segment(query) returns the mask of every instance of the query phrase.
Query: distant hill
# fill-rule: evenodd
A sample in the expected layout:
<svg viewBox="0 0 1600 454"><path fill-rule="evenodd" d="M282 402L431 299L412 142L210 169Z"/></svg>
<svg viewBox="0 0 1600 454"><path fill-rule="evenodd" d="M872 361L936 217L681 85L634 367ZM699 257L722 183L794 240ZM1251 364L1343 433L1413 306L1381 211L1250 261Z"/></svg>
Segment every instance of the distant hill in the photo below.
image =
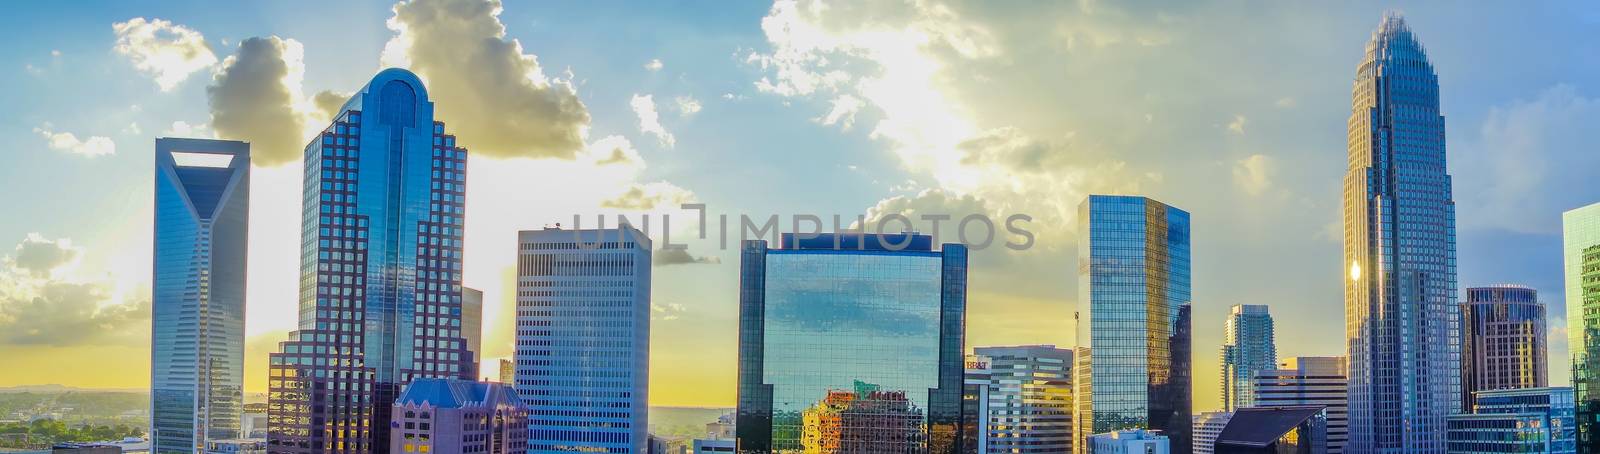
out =
<svg viewBox="0 0 1600 454"><path fill-rule="evenodd" d="M148 393L148 389L142 388L87 388L67 386L58 384L42 384L38 385L23 385L7 387L0 387L0 394L17 393L55 394L69 392L92 392L115 393Z"/></svg>

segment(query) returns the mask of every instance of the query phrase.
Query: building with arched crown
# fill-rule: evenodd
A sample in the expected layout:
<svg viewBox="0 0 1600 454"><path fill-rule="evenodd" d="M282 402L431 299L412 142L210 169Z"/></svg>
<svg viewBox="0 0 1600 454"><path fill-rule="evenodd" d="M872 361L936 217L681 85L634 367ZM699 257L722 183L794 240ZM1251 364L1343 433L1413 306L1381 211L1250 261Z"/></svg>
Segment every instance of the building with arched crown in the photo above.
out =
<svg viewBox="0 0 1600 454"><path fill-rule="evenodd" d="M462 332L462 249L466 152L434 117L434 107L421 80L408 70L386 68L349 99L305 149L298 327L269 359L269 451L287 453L388 453L392 405L405 385L417 378L474 378L476 362Z"/></svg>

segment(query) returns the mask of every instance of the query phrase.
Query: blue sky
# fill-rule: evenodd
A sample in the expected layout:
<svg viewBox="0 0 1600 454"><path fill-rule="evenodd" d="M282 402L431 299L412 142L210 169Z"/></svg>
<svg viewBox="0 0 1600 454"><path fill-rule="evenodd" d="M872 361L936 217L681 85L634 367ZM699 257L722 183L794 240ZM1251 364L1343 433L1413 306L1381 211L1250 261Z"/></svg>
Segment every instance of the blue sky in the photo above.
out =
<svg viewBox="0 0 1600 454"><path fill-rule="evenodd" d="M1517 282L1537 288L1551 312L1552 378L1566 378L1559 211L1600 200L1592 169L1600 164L1600 8L1579 2L1462 5L1451 3L1253 4L1233 2L920 3L512 3L494 17L464 1L438 2L462 24L503 24L504 36L452 33L448 19L427 30L435 40L466 36L463 54L484 40L521 43L521 54L547 83L516 87L504 96L576 96L587 121L546 123L581 133L586 150L623 148L634 158L628 170L610 169L585 156L553 159L548 146L475 147L469 175L466 284L484 289L490 301L486 357L510 355L507 274L513 231L609 211L635 185L658 197L630 205L634 212L670 213L673 200L704 201L714 214L880 216L888 212L1032 214L1040 244L1026 253L983 251L974 256L968 346L1004 343L1072 343L1076 205L1089 192L1138 193L1193 212L1197 409L1216 406L1214 354L1230 304L1269 304L1278 321L1283 356L1335 354L1342 350L1338 209L1353 68L1383 11L1402 10L1439 71L1458 213L1460 286ZM302 126L319 127L309 98L326 90L348 94L378 71L387 44L406 33L390 27L392 2L259 2L218 8L210 2L15 5L0 21L0 84L4 84L0 140L14 164L0 168L0 186L9 194L0 240L17 242L0 277L0 325L67 323L19 308L52 281L104 289L93 301L43 301L88 307L85 317L148 299L152 140L185 121L195 134L303 143L307 136L250 130L219 131L207 93L246 38L274 36L299 43L304 77L290 88ZM722 263L663 265L656 270L653 402L660 405L732 405L737 254L693 241L691 251ZM252 206L250 357L256 362L292 323L294 259L278 250L293 242L298 173L291 164L257 168ZM75 339L0 339L0 354L10 354L39 372L5 372L0 385L51 381L88 386L143 387L148 319L133 314L101 328L131 333ZM112 26L135 18L161 19L200 35L215 59L164 91L150 71L137 69ZM41 245L67 251L44 277L17 272L26 250ZM96 135L115 144L115 153L89 157L41 132L73 134L82 152ZM126 379L87 376L69 364L100 362L128 370ZM442 109L481 110L468 90L435 97ZM646 132L634 100L649 95L662 129ZM437 57L412 46L406 58L415 65ZM429 84L459 75L418 70ZM546 121L532 111L508 113L528 122ZM505 142L485 132L478 143Z"/></svg>

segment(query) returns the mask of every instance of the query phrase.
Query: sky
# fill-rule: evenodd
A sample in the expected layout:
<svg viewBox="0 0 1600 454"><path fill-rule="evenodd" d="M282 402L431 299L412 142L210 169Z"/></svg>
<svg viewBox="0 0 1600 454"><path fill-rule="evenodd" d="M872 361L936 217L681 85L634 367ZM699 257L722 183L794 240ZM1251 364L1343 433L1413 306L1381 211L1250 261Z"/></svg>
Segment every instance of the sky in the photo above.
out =
<svg viewBox="0 0 1600 454"><path fill-rule="evenodd" d="M220 8L203 1L15 4L0 21L0 142L9 163L0 169L5 211L0 228L0 386L53 383L110 389L147 387L154 138L168 135L250 140L253 154L246 362L247 392L265 391L265 357L295 324L300 149L336 105L384 66L409 67L423 78L443 120L472 154L468 169L464 285L485 291L485 364L511 355L515 232L602 215L672 215L673 243L688 243L688 253L659 254L654 272L650 402L657 406L733 406L735 397L738 254L712 237L696 239L686 202L704 203L709 216L882 218L890 214L1030 215L1037 244L1023 252L996 247L972 253L966 345L1074 344L1078 204L1090 193L1145 195L1192 212L1195 410L1219 408L1217 353L1229 305L1270 305L1281 357L1343 354L1339 205L1351 82L1365 45L1385 10L1402 11L1438 70L1458 216L1459 286L1516 283L1534 287L1549 308L1551 382L1568 382L1559 212L1600 200L1593 173L1600 159L1600 8L1582 2L1444 3L1055 2L654 2L492 3L479 0L414 0L405 2L254 2Z"/></svg>

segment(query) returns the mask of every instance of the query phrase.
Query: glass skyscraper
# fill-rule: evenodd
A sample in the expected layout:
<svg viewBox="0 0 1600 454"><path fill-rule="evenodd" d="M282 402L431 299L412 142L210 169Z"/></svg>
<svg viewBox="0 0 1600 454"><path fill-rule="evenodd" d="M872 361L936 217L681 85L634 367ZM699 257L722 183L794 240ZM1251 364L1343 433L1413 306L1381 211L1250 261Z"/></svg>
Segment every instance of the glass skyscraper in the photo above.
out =
<svg viewBox="0 0 1600 454"><path fill-rule="evenodd" d="M233 141L175 138L156 139L155 211L152 298L151 385L151 451L158 453L191 453L205 448L208 441L239 438L241 421L250 167L249 143Z"/></svg>
<svg viewBox="0 0 1600 454"><path fill-rule="evenodd" d="M1076 384L1075 449L1082 453L1089 435L1137 428L1157 430L1171 440L1172 452L1190 453L1192 388L1190 314L1191 242L1189 213L1145 197L1091 195L1079 206L1079 284L1077 340L1080 350L1076 359L1080 379Z"/></svg>
<svg viewBox="0 0 1600 454"><path fill-rule="evenodd" d="M1566 307L1569 341L1573 364L1572 382L1577 401L1577 450L1581 453L1600 453L1600 202L1563 213L1563 245Z"/></svg>
<svg viewBox="0 0 1600 454"><path fill-rule="evenodd" d="M1473 395L1476 391L1542 387L1548 386L1548 371L1545 307L1538 299L1535 289L1514 285L1467 288L1467 300L1463 305L1462 358L1462 410L1473 408Z"/></svg>
<svg viewBox="0 0 1600 454"><path fill-rule="evenodd" d="M349 453L388 452L391 411L398 393L413 377L475 379L475 362L462 331L462 239L466 152L433 116L434 107L417 75L402 69L385 69L348 100L328 126L305 147L299 326L269 359L269 451L279 453Z"/></svg>
<svg viewBox="0 0 1600 454"><path fill-rule="evenodd" d="M1444 453L1445 418L1459 405L1460 368L1459 309L1456 302L1455 214L1451 178L1446 172L1445 121L1440 113L1438 78L1422 46L1400 15L1387 14L1367 45L1354 79L1352 109L1348 122L1348 170L1344 180L1344 287L1349 367L1349 453Z"/></svg>
<svg viewBox="0 0 1600 454"><path fill-rule="evenodd" d="M968 256L964 245L946 244L936 251L930 236L913 234L826 234L812 239L785 234L780 248L770 248L764 240L745 241L741 257L737 450L746 453L854 452L954 454L962 451L963 348Z"/></svg>
<svg viewBox="0 0 1600 454"><path fill-rule="evenodd" d="M1221 380L1223 411L1233 411L1239 408L1253 406L1253 380L1256 374L1262 371L1273 369L1277 366L1273 321L1266 305L1234 305L1225 324L1223 344L1220 353L1222 372Z"/></svg>
<svg viewBox="0 0 1600 454"><path fill-rule="evenodd" d="M629 226L613 229L544 229L518 232L516 343L516 390L532 408L528 424L528 453L641 453L649 449L648 404L651 298L651 240L642 232Z"/></svg>

